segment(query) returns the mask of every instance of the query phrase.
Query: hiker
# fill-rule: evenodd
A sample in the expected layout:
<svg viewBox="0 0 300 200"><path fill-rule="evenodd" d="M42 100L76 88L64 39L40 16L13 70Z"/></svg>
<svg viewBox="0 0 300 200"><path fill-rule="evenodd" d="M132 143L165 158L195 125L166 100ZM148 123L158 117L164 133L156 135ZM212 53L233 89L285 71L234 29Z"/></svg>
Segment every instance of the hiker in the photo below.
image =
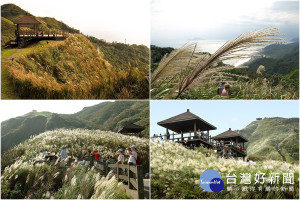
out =
<svg viewBox="0 0 300 200"><path fill-rule="evenodd" d="M67 158L67 153L65 149L65 147L63 147L61 153L61 157L60 155L61 160L63 160Z"/></svg>
<svg viewBox="0 0 300 200"><path fill-rule="evenodd" d="M120 150L119 148L117 152L118 154L118 159L116 163L123 164L124 164L124 156L122 148L120 148ZM125 174L125 168L122 168L123 173Z"/></svg>
<svg viewBox="0 0 300 200"><path fill-rule="evenodd" d="M163 140L163 138L161 134L160 133L159 139L162 140Z"/></svg>
<svg viewBox="0 0 300 200"><path fill-rule="evenodd" d="M114 164L115 162L115 158L114 160L113 156L109 156L109 159L105 162L108 164ZM112 169L113 173L117 174L116 173L116 168L114 167L110 167L110 172Z"/></svg>
<svg viewBox="0 0 300 200"><path fill-rule="evenodd" d="M128 162L129 166L130 164L133 165L141 165L141 163L140 158L139 158L137 149L135 145L133 145L131 146L131 150L130 152L127 148L127 155L130 155Z"/></svg>
<svg viewBox="0 0 300 200"><path fill-rule="evenodd" d="M225 82L222 82L218 84L217 94L218 93L221 97L222 92L224 88Z"/></svg>
<svg viewBox="0 0 300 200"><path fill-rule="evenodd" d="M94 150L92 155L93 155L96 160L99 160L101 156L98 152L98 150Z"/></svg>
<svg viewBox="0 0 300 200"><path fill-rule="evenodd" d="M229 96L229 92L228 94L230 87L229 83L228 85L227 83L222 91L221 96L224 97L228 97Z"/></svg>

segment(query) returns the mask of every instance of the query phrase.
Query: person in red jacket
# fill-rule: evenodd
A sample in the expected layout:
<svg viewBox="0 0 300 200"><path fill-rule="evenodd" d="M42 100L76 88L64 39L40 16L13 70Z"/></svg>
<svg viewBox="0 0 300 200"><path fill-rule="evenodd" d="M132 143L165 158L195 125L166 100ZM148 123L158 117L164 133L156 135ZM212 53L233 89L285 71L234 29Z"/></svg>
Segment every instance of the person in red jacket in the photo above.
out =
<svg viewBox="0 0 300 200"><path fill-rule="evenodd" d="M94 158L97 160L99 160L101 156L100 155L98 152L98 150L94 150L93 153Z"/></svg>

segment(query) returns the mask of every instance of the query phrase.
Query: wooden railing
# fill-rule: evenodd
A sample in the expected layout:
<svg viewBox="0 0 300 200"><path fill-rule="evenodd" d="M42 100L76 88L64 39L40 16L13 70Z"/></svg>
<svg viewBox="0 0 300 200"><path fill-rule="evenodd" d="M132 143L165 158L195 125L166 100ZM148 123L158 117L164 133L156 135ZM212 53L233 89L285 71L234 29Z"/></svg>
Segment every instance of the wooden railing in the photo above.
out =
<svg viewBox="0 0 300 200"><path fill-rule="evenodd" d="M69 33L65 31L47 31L49 32L41 31L35 31L37 32L30 30L21 30L19 31L20 32L16 31L16 35L20 37L25 37L23 36L28 37L67 37Z"/></svg>
<svg viewBox="0 0 300 200"><path fill-rule="evenodd" d="M156 139L162 137L163 140L167 140L180 142L181 141L192 140L201 139L207 142L211 143L215 142L214 141L211 136L212 135L203 134L199 134L198 132L196 136L193 132L188 132L190 133L176 133L160 135L156 135L151 137L152 139ZM187 134L189 134L189 136L184 136ZM179 134L179 137L174 137L177 136L178 136Z"/></svg>
<svg viewBox="0 0 300 200"><path fill-rule="evenodd" d="M93 155L89 160L90 160L90 165L94 167L94 163L99 163L97 164L102 165L104 170L105 175L106 177L109 172L111 167L116 169L116 176L115 174L117 181L118 181L122 180L127 182L128 183L127 187L126 185L124 186L129 188L127 189L130 189L125 191L134 197L132 198L140 199L144 199L144 193L143 170L143 166L141 165L128 165L116 163L117 164L109 164L106 162L94 159ZM127 174L125 174L123 169L126 169Z"/></svg>

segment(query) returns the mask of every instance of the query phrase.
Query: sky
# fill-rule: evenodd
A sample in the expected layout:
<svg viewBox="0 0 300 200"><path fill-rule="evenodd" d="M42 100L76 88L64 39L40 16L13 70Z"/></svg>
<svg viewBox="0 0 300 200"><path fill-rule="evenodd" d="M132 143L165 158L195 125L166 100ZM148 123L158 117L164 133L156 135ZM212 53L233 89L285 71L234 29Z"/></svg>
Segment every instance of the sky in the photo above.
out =
<svg viewBox="0 0 300 200"><path fill-rule="evenodd" d="M1 4L13 3L37 17L53 17L58 20L62 21L71 27L78 29L83 33L89 35L102 39L104 39L109 42L116 41L124 43L126 38L126 43L131 44L140 44L149 45L150 35L150 28L149 24L150 20L150 0L86 0L82 1L76 0L71 1L61 0L42 1L40 0L1 0Z"/></svg>
<svg viewBox="0 0 300 200"><path fill-rule="evenodd" d="M208 0L151 0L151 44L159 46L171 46L177 48L189 41L194 40L231 40L235 38L239 35L247 31L260 29L268 27L277 27L287 40L299 37L299 1L253 0Z"/></svg>
<svg viewBox="0 0 300 200"><path fill-rule="evenodd" d="M0 122L5 121L5 120L19 116L21 116L30 112L33 110L37 110L38 112L45 111L61 114L72 114L80 111L85 107L86 107L98 104L106 101L98 100L1 100L0 107Z"/></svg>
<svg viewBox="0 0 300 200"><path fill-rule="evenodd" d="M152 100L150 104L150 120L151 118L150 127L150 135L159 134L163 135L167 130L156 123L187 111L188 108L192 113L218 128L210 132L213 136L221 133L231 128L234 130L239 130L244 128L249 124L258 118L273 117L282 117L286 118L299 117L299 102L295 100L220 100Z"/></svg>

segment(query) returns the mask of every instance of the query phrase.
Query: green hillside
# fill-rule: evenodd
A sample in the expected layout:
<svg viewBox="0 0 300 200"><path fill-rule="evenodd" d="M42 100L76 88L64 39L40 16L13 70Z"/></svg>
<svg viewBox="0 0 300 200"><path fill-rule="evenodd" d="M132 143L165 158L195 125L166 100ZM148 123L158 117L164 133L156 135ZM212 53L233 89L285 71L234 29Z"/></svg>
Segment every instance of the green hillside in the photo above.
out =
<svg viewBox="0 0 300 200"><path fill-rule="evenodd" d="M268 74L277 73L284 75L290 73L299 68L299 41L298 43L294 43L277 45L272 45L265 47L261 53L263 55L266 57L255 59L244 65L248 65L248 70L252 71L256 71L259 66L262 65L265 67L265 73L270 73Z"/></svg>
<svg viewBox="0 0 300 200"><path fill-rule="evenodd" d="M104 159L110 156L117 158L116 150L120 148L124 149L134 144L137 146L143 167L144 173L149 172L149 143L148 139L126 136L116 133L97 130L75 129L76 130L58 129L57 130L45 132L22 142L21 144L6 152L2 152L1 161L1 199L59 199L125 199L132 198L125 191L122 183L117 181L115 177L109 174L105 177L104 172L93 166L87 165L86 167L77 163L82 160L86 152L91 152L96 148ZM52 161L43 160L43 151L59 156L62 147L65 147L69 157L66 161L61 162L59 159ZM125 162L127 162L129 156L125 156ZM64 164L71 160L70 164Z"/></svg>
<svg viewBox="0 0 300 200"><path fill-rule="evenodd" d="M149 72L149 48L143 45L137 45L135 44L131 45L122 43L114 42L110 43L105 41L105 40L94 38L96 37L91 36L87 36L87 37L95 46L103 57L105 59L110 62L113 66L119 69L127 69L129 65L137 68L145 75L143 76L148 76Z"/></svg>
<svg viewBox="0 0 300 200"><path fill-rule="evenodd" d="M169 47L160 47L153 45L152 44L150 48L151 50L151 72L154 72L156 68L157 68L160 61L163 57L164 56L167 54L171 53L174 49L175 48Z"/></svg>
<svg viewBox="0 0 300 200"><path fill-rule="evenodd" d="M285 156L288 162L294 163L295 162L299 162L299 118L292 118L288 119L284 118L265 118L260 121L255 121L250 124L246 127L238 132L247 138L250 142L246 143L247 153L249 157L274 160L283 160L279 154L275 149L275 145L279 143L279 148Z"/></svg>
<svg viewBox="0 0 300 200"><path fill-rule="evenodd" d="M143 137L149 138L149 101L117 101L115 102L106 102L93 106L85 108L81 111L73 115L73 117L84 120L88 121L96 125L99 129L104 130L118 131L119 130L128 123L134 123L141 126L145 127L145 129L142 133Z"/></svg>
<svg viewBox="0 0 300 200"><path fill-rule="evenodd" d="M25 140L30 138L32 136L37 135L48 130L53 130L59 128L84 128L91 129L94 127L89 126L85 121L78 119L72 117L67 115L54 114L50 113L48 115L44 115L44 113L34 112L19 117L10 119L1 123L1 149L4 150L16 145Z"/></svg>
<svg viewBox="0 0 300 200"><path fill-rule="evenodd" d="M60 128L72 128L97 129L117 132L121 128L128 123L133 123L145 127L145 129L142 133L141 137L149 138L149 101L117 101L115 102L105 102L89 107L84 108L83 110L77 113L68 115L66 114L58 114L47 112L41 112L33 111L22 116L21 116L7 120L1 123L1 149L4 150L18 144L34 135L37 135L48 130L52 130Z"/></svg>
<svg viewBox="0 0 300 200"><path fill-rule="evenodd" d="M7 19L3 17L1 17L1 46L3 46L8 42L15 39L15 33L16 25L15 27L14 23Z"/></svg>

